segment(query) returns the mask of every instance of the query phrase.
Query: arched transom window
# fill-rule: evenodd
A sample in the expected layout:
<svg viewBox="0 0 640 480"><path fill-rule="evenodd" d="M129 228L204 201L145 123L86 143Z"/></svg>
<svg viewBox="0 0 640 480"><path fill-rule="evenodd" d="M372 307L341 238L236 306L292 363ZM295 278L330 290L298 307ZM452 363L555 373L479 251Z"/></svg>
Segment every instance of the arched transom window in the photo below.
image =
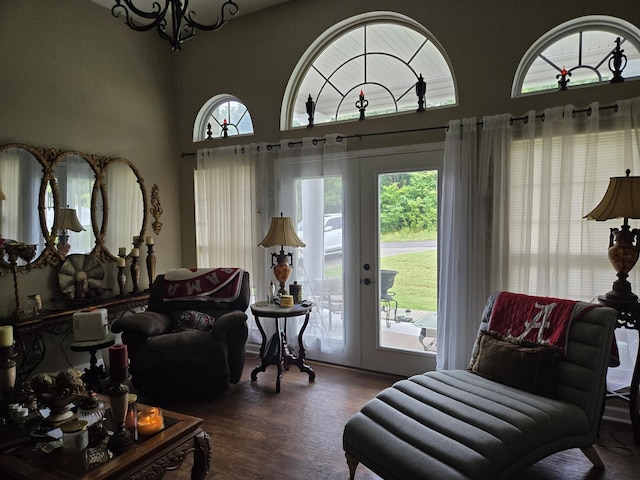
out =
<svg viewBox="0 0 640 480"><path fill-rule="evenodd" d="M193 142L240 135L248 135L254 133L253 126L250 114L246 106L235 97L227 94L221 94L215 96L205 103L199 112L194 123Z"/></svg>
<svg viewBox="0 0 640 480"><path fill-rule="evenodd" d="M588 16L572 20L553 29L531 46L522 59L516 72L512 89L512 97L550 90L570 89L581 85L622 81L640 77L640 30L628 22L617 18L602 16Z"/></svg>
<svg viewBox="0 0 640 480"><path fill-rule="evenodd" d="M307 106L310 98L315 105L314 123L319 124L360 118L361 112L361 93L366 103L366 117L416 111L420 105L416 85L422 75L426 86L423 108L429 108L456 104L456 93L452 71L443 50L430 33L420 25L408 18L391 12L376 12L358 16L342 22L323 34L307 51L298 64L289 82L283 105L281 124L283 129L307 126L309 122Z"/></svg>

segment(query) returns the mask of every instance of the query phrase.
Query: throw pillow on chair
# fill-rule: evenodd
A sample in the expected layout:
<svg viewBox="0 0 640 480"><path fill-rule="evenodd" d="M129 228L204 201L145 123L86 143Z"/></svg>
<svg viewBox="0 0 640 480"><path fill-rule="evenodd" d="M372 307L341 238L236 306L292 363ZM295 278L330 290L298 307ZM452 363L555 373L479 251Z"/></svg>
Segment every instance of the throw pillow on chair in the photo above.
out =
<svg viewBox="0 0 640 480"><path fill-rule="evenodd" d="M181 315L178 322L178 330L193 329L197 329L207 331L212 327L216 319L213 317L205 313L193 310L186 310Z"/></svg>

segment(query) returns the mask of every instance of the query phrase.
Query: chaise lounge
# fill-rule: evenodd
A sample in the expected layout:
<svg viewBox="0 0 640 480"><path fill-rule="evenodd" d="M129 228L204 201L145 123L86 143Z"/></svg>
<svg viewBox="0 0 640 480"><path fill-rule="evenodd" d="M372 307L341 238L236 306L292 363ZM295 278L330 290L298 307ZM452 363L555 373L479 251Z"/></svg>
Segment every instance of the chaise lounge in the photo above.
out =
<svg viewBox="0 0 640 480"><path fill-rule="evenodd" d="M485 308L469 369L430 372L403 380L382 391L347 422L343 435L343 445L352 480L359 462L387 480L438 479L507 479L534 463L556 452L579 447L596 467L604 467L593 445L598 431L604 401L606 372L611 353L616 313L613 309L580 302L566 303L571 312L566 328L563 354L546 345L534 345L488 334L493 312L500 295L515 295L504 292L491 295ZM542 311L549 302L569 302L539 297L520 296L517 301L524 300ZM534 318L526 327L537 326L538 317Z"/></svg>

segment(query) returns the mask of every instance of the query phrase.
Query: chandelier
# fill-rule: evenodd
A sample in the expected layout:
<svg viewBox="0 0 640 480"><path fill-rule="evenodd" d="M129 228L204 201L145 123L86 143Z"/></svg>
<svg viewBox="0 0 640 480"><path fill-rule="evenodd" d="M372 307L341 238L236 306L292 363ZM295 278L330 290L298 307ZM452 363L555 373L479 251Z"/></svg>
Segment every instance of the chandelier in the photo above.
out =
<svg viewBox="0 0 640 480"><path fill-rule="evenodd" d="M237 15L239 11L238 5L232 0L225 1L220 8L220 14L217 18L215 23L208 25L199 23L195 20L196 14L193 10L188 10L189 0L164 0L164 6L161 5L161 0L154 0L151 11L143 11L140 6L133 5L140 0L115 0L116 4L111 9L114 18L124 14L125 22L129 27L136 31L147 31L155 28L160 36L170 43L172 50L176 51L181 50L183 42L194 36L197 30L214 31L220 29L226 22L224 14ZM144 20L150 21L146 24Z"/></svg>

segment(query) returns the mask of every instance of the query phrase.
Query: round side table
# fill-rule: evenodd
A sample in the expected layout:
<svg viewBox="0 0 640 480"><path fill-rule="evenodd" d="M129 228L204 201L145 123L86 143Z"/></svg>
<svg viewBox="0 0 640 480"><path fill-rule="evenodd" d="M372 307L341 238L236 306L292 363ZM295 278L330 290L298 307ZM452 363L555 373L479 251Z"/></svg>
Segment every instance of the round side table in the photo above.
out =
<svg viewBox="0 0 640 480"><path fill-rule="evenodd" d="M251 374L251 380L256 381L258 372L264 372L269 365L277 365L276 393L280 392L282 369L288 370L289 365L296 365L301 372L307 372L310 381L315 381L315 373L312 368L305 363L305 350L303 344L303 336L309 321L309 316L314 304L310 302L303 302L303 304L297 304L292 307L283 307L265 302L257 302L250 306L262 338L262 343L260 349L260 355L262 359L262 364L254 369ZM287 318L305 316L304 322L298 333L298 353L296 356L288 344L286 335L287 329ZM260 316L275 319L276 332L267 343L265 332L260 321ZM280 319L284 319L284 328L280 328Z"/></svg>
<svg viewBox="0 0 640 480"><path fill-rule="evenodd" d="M85 372L82 377L88 388L86 389L101 393L101 379L106 378L107 374L104 370L104 365L97 366L96 354L97 350L109 347L115 344L115 335L111 333L101 340L79 341L70 343L70 350L78 352L90 352L90 368L85 368Z"/></svg>

